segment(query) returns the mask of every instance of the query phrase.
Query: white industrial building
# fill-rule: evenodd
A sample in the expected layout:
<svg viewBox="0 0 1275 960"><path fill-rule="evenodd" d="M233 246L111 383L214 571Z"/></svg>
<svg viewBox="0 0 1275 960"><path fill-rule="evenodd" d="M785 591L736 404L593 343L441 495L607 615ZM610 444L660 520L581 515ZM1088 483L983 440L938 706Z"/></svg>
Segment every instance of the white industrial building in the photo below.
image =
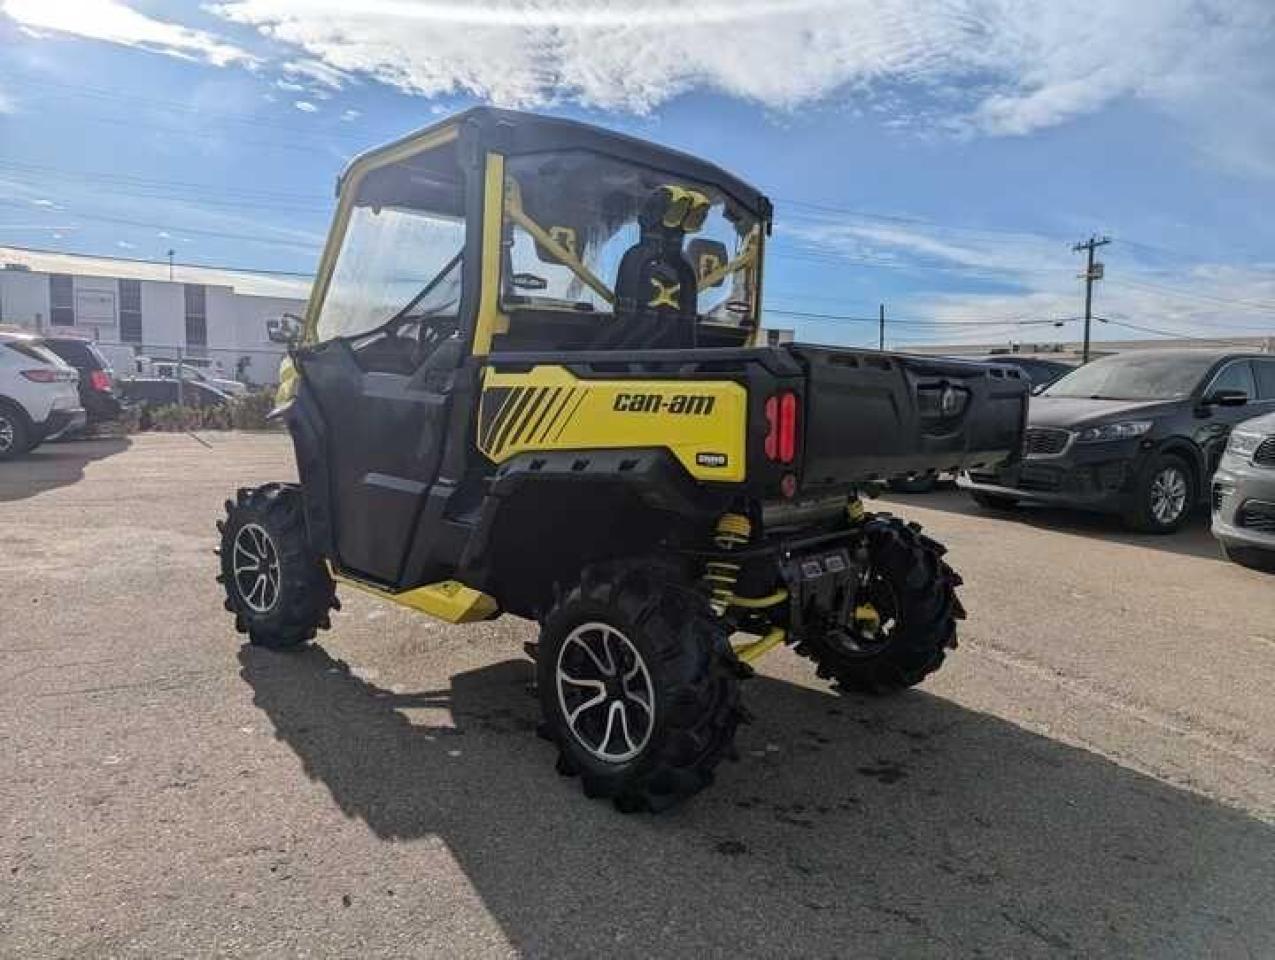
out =
<svg viewBox="0 0 1275 960"><path fill-rule="evenodd" d="M154 359L188 358L218 374L256 384L275 383L283 347L268 340L266 322L286 314L303 315L310 284L307 278L51 252L0 246L0 323L46 333L78 333L98 341L118 369L131 353Z"/></svg>

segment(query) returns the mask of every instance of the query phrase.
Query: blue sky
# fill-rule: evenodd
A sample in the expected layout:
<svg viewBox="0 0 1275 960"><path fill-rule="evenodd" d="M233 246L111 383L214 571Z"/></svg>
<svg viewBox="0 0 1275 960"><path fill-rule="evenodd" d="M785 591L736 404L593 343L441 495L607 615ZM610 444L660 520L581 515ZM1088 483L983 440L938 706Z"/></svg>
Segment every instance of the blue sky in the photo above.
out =
<svg viewBox="0 0 1275 960"><path fill-rule="evenodd" d="M1134 328L1193 335L1275 333L1275 5L1265 0L1112 0L1101 7L1039 0L838 0L650 0L643 4L554 0L464 2L237 0L197 4L126 0L0 0L0 244L159 259L173 248L179 261L302 272L313 269L333 205L333 180L351 154L479 101L585 118L704 155L768 190L778 209L768 271L769 323L832 342L873 343L876 326L860 321L886 302L891 343L1075 339L1083 300L1073 243L1094 232L1111 234L1095 312L1127 326L1099 325L1098 337L1138 336Z"/></svg>

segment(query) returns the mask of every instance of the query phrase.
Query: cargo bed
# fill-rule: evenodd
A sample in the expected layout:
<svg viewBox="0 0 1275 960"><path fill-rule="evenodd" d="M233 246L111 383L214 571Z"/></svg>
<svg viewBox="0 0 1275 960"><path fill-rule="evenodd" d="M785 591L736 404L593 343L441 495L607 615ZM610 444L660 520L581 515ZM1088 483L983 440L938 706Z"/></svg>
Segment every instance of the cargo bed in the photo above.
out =
<svg viewBox="0 0 1275 960"><path fill-rule="evenodd" d="M1031 383L1023 372L1010 365L792 343L783 347L795 358L806 374L801 486L807 491L907 476L987 468L1018 454L1026 418Z"/></svg>

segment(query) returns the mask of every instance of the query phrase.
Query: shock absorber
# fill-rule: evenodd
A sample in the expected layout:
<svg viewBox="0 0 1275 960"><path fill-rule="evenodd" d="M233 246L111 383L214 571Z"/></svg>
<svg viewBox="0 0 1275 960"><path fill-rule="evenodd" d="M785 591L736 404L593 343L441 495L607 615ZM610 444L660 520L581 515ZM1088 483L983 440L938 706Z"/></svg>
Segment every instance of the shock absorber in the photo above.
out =
<svg viewBox="0 0 1275 960"><path fill-rule="evenodd" d="M740 564L726 560L709 560L705 566L705 580L710 592L710 603L716 615L722 616L735 600L735 589L741 569ZM751 537L752 525L748 517L738 513L724 513L717 522L713 542L721 550L727 552L736 550L747 544Z"/></svg>

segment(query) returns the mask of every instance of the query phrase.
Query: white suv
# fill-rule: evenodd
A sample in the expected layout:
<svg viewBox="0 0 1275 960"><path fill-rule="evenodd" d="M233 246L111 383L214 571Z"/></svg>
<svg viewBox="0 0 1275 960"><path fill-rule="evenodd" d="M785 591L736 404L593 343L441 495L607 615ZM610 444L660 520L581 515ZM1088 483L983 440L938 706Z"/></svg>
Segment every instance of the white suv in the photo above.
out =
<svg viewBox="0 0 1275 960"><path fill-rule="evenodd" d="M42 442L84 425L87 417L79 399L77 372L39 342L39 338L24 334L0 332L0 460L8 459L30 450Z"/></svg>

